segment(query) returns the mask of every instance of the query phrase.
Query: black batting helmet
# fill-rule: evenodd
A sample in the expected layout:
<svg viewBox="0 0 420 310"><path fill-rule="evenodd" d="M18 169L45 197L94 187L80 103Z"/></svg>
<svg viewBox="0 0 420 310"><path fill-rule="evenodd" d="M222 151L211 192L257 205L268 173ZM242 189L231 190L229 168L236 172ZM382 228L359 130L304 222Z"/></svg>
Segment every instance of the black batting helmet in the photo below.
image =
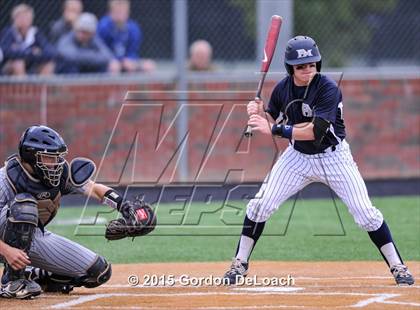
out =
<svg viewBox="0 0 420 310"><path fill-rule="evenodd" d="M19 155L22 161L28 163L32 168L35 174L41 182L49 187L57 187L60 182L60 178L63 171L63 166L65 162L64 157L67 153L67 146L62 137L54 130L46 126L36 125L38 126L32 126L26 129L21 138L19 144Z"/></svg>
<svg viewBox="0 0 420 310"><path fill-rule="evenodd" d="M293 65L297 65L302 64L311 63L315 62L318 73L321 69L321 55L319 51L318 47L315 41L311 38L307 36L296 36L288 41L285 52L285 65L287 72L291 75L293 75Z"/></svg>

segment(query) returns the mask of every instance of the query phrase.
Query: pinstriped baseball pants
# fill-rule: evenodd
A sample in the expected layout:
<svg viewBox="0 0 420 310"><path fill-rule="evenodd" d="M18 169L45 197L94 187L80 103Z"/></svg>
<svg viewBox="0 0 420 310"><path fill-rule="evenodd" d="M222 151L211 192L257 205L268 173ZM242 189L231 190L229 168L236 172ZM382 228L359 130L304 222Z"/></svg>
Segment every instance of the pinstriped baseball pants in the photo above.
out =
<svg viewBox="0 0 420 310"><path fill-rule="evenodd" d="M303 154L297 151L290 145L279 158L268 175L266 177L259 191L254 198L249 201L247 208L247 214L248 218L255 222L266 222L274 212L290 197L295 194L309 184L315 182L320 182L325 184L331 188L346 205L358 226L367 231L375 231L382 225L383 219L382 213L376 208L372 204L368 195L365 183L352 156L348 143L345 140L337 146L335 151L312 155Z"/></svg>
<svg viewBox="0 0 420 310"><path fill-rule="evenodd" d="M54 273L65 276L76 277L86 275L86 272L96 260L97 254L77 243L46 230L44 234L42 232L39 228L36 228L30 250L28 255L31 262L31 266L41 268ZM3 238L4 231L7 219L7 212L8 206L4 206L1 210L0 217L0 237ZM6 262L4 258L0 255L0 261Z"/></svg>

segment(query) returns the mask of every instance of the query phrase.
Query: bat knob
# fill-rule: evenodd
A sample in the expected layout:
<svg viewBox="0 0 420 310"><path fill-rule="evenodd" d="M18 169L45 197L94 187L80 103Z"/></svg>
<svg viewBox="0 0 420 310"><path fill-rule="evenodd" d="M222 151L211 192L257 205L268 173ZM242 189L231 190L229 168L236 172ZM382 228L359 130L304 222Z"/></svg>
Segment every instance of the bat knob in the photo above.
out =
<svg viewBox="0 0 420 310"><path fill-rule="evenodd" d="M244 136L248 138L252 137L253 133L252 132L252 127L248 126L247 127L245 133L244 131Z"/></svg>

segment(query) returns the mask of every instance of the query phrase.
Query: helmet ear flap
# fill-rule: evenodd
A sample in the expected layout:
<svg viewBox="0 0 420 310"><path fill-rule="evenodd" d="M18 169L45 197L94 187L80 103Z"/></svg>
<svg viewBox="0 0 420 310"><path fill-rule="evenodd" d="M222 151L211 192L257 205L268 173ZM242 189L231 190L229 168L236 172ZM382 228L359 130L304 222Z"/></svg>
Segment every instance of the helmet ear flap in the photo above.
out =
<svg viewBox="0 0 420 310"><path fill-rule="evenodd" d="M27 128L24 133L23 133L19 142L19 145L18 150L20 159L25 162L29 164L34 167L34 166L36 162L36 158L34 154L32 152L28 151L27 147L25 146L25 142L29 133L29 132L33 126L28 128Z"/></svg>
<svg viewBox="0 0 420 310"><path fill-rule="evenodd" d="M289 75L293 75L294 71L293 66L289 65L290 64L285 63L285 67L287 72Z"/></svg>
<svg viewBox="0 0 420 310"><path fill-rule="evenodd" d="M321 71L322 61L323 60L321 60L317 62L316 65L317 72L320 72Z"/></svg>
<svg viewBox="0 0 420 310"><path fill-rule="evenodd" d="M23 144L25 140L27 135L30 128L27 128L22 135L20 139L18 148L19 154L19 155L22 159L24 157L23 150L24 152L23 148Z"/></svg>

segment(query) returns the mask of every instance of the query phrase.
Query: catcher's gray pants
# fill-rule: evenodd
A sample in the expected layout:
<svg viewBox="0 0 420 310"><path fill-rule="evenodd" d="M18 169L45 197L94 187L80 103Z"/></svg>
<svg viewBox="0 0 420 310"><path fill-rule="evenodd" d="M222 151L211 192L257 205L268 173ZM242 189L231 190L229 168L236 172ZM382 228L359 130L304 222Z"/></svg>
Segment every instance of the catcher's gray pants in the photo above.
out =
<svg viewBox="0 0 420 310"><path fill-rule="evenodd" d="M250 200L247 209L247 215L250 220L257 222L264 222L278 209L281 204L291 196L312 182L321 182L329 186L343 201L347 206L355 221L361 228L367 231L375 231L382 225L383 219L382 213L372 205L364 182L353 159L348 143L345 140L336 147L336 150L320 154L312 155L303 154L297 151L291 146L286 149L275 164L265 180L259 191L254 198Z"/></svg>
<svg viewBox="0 0 420 310"><path fill-rule="evenodd" d="M31 262L31 266L41 268L56 274L73 277L79 277L87 274L86 272L96 260L97 254L86 248L70 240L53 233L46 230L44 234L42 233L41 229L36 228L31 247L29 253L29 257ZM8 206L6 205L1 209L0 218L0 237L2 241L7 219L7 212ZM0 261L6 262L5 258L0 255Z"/></svg>

